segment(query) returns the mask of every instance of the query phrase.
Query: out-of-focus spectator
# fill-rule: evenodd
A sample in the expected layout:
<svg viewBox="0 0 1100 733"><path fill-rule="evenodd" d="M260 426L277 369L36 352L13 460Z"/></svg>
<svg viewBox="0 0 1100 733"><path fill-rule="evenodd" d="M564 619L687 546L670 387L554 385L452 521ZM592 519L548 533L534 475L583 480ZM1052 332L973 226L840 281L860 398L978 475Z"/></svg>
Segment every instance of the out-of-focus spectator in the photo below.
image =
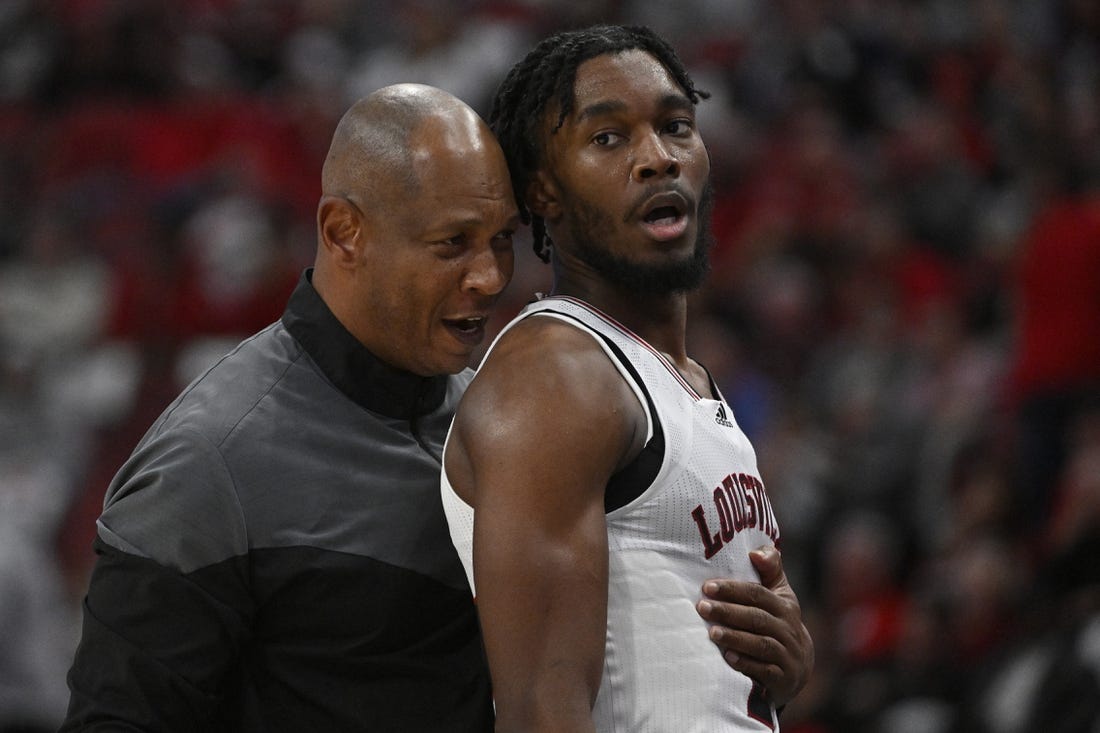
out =
<svg viewBox="0 0 1100 733"><path fill-rule="evenodd" d="M51 451L58 436L47 430L42 417L32 406L11 404L22 399L10 393L11 384L0 366L0 492L0 624L6 631L0 637L0 730L46 731L56 729L69 696L63 680L75 648L73 608L54 553L53 538L72 494L72 482L63 465L52 459Z"/></svg>
<svg viewBox="0 0 1100 733"><path fill-rule="evenodd" d="M1100 727L1100 563L1100 465L1100 402L1084 405L1069 430L1070 439L1054 514L1043 538L1033 590L1029 593L1027 612L1019 616L1031 629L1016 638L1003 654L985 657L981 674L971 675L971 687L960 702L960 723L953 732L1010 733L1038 730L1066 733L1088 732Z"/></svg>
<svg viewBox="0 0 1100 733"><path fill-rule="evenodd" d="M75 492L79 475L86 469L88 450L87 430L119 407L114 386L126 378L125 364L99 359L98 340L107 317L107 269L96 255L81 246L76 224L44 201L28 222L20 258L0 261L0 625L6 630L0 642L0 729L50 730L58 724L67 698L63 675L75 647L73 608L56 554L55 537ZM108 371L96 371L97 359Z"/></svg>
<svg viewBox="0 0 1100 733"><path fill-rule="evenodd" d="M395 4L396 27L390 41L365 53L352 64L346 83L346 99L355 100L380 87L399 82L419 82L442 88L464 100L484 115L488 114L487 103L496 85L521 53L529 39L520 26L479 11L479 4L470 0L405 0Z"/></svg>
<svg viewBox="0 0 1100 733"><path fill-rule="evenodd" d="M1057 196L1039 213L1025 241L1018 271L1016 345L1013 357L1011 390L1019 411L1019 438L1020 456L1017 489L1035 528L1049 516L1052 494L1065 465L1069 429L1083 403L1100 399L1100 179L1096 188Z"/></svg>
<svg viewBox="0 0 1100 733"><path fill-rule="evenodd" d="M831 524L832 528L824 540L820 585L830 629L826 632L833 651L833 673L828 715L833 725L842 730L856 730L868 725L875 715L890 698L889 678L886 670L899 644L908 601L902 580L904 553L903 539L894 535L890 522L884 517L874 513L859 511L836 518Z"/></svg>

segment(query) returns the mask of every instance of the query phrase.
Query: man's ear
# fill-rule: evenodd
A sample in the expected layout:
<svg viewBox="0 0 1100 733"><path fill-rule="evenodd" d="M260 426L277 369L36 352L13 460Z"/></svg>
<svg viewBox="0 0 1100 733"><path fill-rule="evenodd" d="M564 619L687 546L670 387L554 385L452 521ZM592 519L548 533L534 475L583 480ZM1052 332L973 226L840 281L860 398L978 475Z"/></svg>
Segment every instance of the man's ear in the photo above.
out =
<svg viewBox="0 0 1100 733"><path fill-rule="evenodd" d="M526 192L526 203L530 211L548 221L553 221L561 216L561 207L559 193L554 181L545 171L540 169L534 175L528 184Z"/></svg>
<svg viewBox="0 0 1100 733"><path fill-rule="evenodd" d="M343 266L352 266L358 258L364 234L362 217L358 210L346 199L336 196L324 196L319 203L317 217L320 236L320 243L334 263Z"/></svg>

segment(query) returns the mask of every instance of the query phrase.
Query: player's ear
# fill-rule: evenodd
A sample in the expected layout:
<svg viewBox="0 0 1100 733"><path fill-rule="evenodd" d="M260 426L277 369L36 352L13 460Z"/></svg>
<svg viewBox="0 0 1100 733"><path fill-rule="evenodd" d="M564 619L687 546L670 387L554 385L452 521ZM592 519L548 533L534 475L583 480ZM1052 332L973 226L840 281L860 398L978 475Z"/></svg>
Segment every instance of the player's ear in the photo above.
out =
<svg viewBox="0 0 1100 733"><path fill-rule="evenodd" d="M561 216L561 208L559 191L552 178L543 169L536 171L529 182L525 194L526 203L530 211L547 221L553 221Z"/></svg>
<svg viewBox="0 0 1100 733"><path fill-rule="evenodd" d="M358 258L364 235L364 224L362 215L357 208L346 199L338 196L323 196L319 203L317 215L320 244L334 262L346 266L352 265Z"/></svg>

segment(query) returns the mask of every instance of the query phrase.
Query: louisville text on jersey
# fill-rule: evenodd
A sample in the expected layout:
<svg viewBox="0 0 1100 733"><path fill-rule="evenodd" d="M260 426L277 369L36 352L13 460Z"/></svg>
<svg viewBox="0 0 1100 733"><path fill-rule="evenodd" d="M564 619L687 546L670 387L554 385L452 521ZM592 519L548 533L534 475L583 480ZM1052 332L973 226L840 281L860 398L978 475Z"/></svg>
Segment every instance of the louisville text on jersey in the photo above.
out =
<svg viewBox="0 0 1100 733"><path fill-rule="evenodd" d="M745 473L727 475L713 491L713 506L705 509L701 503L691 513L701 536L705 556L708 560L721 550L726 543L733 539L735 534L745 529L757 528L778 544L779 538L778 525L763 484L759 478ZM717 517L717 525L708 522L708 517ZM717 531L711 531L711 526L717 526Z"/></svg>

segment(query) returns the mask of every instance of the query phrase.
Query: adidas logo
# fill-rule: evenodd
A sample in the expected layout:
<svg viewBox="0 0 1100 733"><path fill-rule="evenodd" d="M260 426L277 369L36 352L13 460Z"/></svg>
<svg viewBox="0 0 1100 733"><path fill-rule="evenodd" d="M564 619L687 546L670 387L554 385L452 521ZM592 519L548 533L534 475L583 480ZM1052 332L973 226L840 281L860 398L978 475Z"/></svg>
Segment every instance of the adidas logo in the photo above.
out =
<svg viewBox="0 0 1100 733"><path fill-rule="evenodd" d="M734 423L728 419L728 416L724 405L720 403L715 416L715 422L720 425L731 428L735 427Z"/></svg>

